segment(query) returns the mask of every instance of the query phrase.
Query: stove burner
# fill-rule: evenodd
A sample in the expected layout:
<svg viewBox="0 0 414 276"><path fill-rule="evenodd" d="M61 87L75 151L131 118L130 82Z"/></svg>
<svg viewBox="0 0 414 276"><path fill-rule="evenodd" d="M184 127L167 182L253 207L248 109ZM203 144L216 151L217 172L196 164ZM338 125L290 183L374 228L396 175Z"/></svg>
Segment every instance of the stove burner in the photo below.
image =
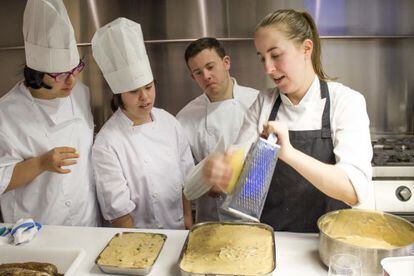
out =
<svg viewBox="0 0 414 276"><path fill-rule="evenodd" d="M373 149L373 157L372 161L373 165L382 166L414 166L414 137L406 137L404 138L381 138L376 141L372 141Z"/></svg>

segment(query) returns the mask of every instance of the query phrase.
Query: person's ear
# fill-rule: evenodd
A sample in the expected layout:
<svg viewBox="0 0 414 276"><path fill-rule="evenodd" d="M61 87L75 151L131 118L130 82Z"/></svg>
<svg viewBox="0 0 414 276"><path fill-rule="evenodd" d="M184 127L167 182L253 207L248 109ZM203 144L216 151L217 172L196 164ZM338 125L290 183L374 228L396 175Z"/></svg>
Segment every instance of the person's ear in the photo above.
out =
<svg viewBox="0 0 414 276"><path fill-rule="evenodd" d="M311 59L313 48L313 41L309 39L305 39L302 45L303 45L304 55L305 53L306 58Z"/></svg>
<svg viewBox="0 0 414 276"><path fill-rule="evenodd" d="M231 64L230 57L226 55L223 59L223 62L226 70L230 70Z"/></svg>
<svg viewBox="0 0 414 276"><path fill-rule="evenodd" d="M187 68L190 74L190 76L194 81L195 79L190 67L189 68L188 61L186 65L187 65Z"/></svg>

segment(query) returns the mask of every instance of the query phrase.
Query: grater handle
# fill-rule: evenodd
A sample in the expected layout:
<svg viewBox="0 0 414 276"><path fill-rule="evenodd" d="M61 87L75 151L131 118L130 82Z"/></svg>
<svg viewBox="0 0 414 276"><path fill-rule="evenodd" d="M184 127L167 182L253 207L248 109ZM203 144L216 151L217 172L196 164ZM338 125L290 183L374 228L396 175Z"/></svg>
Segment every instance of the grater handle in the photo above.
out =
<svg viewBox="0 0 414 276"><path fill-rule="evenodd" d="M274 133L270 133L267 139L267 141L271 143L276 144L278 139L277 138L276 134Z"/></svg>

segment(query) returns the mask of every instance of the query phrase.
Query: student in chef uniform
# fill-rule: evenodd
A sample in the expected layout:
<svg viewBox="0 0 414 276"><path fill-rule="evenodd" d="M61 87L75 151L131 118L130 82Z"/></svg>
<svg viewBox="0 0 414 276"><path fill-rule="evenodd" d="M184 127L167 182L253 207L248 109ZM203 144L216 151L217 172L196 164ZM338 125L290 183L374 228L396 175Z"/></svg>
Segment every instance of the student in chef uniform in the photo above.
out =
<svg viewBox="0 0 414 276"><path fill-rule="evenodd" d="M181 229L192 227L191 205L181 196L185 177L194 164L190 148L179 122L170 114L162 109L153 107L155 99L155 85L148 57L146 52L140 24L124 18L118 18L97 31L92 40L93 55L113 93L112 106L115 112L98 134L93 149L93 161L97 184L97 193L102 213L105 219L110 221L113 227L163 228Z"/></svg>
<svg viewBox="0 0 414 276"><path fill-rule="evenodd" d="M24 11L23 32L25 44L26 64L24 71L24 81L19 82L4 96L0 99L0 194L1 210L5 222L13 223L19 219L30 217L43 224L64 225L94 226L98 224L99 213L96 198L91 162L91 151L93 140L93 120L89 104L89 89L76 78L85 65L79 58L73 29L62 0L29 0Z"/></svg>
<svg viewBox="0 0 414 276"><path fill-rule="evenodd" d="M356 91L337 82L330 81L322 68L320 39L314 21L308 13L291 10L279 10L265 17L256 27L254 41L258 56L262 62L265 72L276 84L275 88L260 93L258 99L249 111L237 140L238 144L249 144L261 134L275 133L281 146L279 158L260 221L271 225L276 230L303 232L317 232L317 219L326 212L358 205L367 198L370 188L372 151L370 142L369 123L364 97ZM231 169L224 155L215 155L209 157L193 170L186 184L185 193L190 200L197 197L205 190L204 186L216 188L226 186L231 175Z"/></svg>
<svg viewBox="0 0 414 276"><path fill-rule="evenodd" d="M196 164L213 152L220 138L225 147L230 146L236 139L242 125L245 114L257 98L258 91L252 88L239 85L234 78L230 77L230 57L226 54L225 50L219 41L215 38L205 37L192 42L187 47L185 53L185 60L192 78L195 80L204 93L190 102L177 114L177 118L183 127L190 144L192 153ZM222 197L220 193L206 193L195 201L196 205L196 222L211 221L215 221L219 219L218 207L222 204Z"/></svg>

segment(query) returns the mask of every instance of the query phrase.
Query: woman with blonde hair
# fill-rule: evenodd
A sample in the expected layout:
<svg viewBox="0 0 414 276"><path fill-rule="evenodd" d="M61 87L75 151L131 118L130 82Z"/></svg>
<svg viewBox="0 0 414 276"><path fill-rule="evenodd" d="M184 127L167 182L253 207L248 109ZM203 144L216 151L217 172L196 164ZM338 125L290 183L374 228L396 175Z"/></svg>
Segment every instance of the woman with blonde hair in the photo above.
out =
<svg viewBox="0 0 414 276"><path fill-rule="evenodd" d="M321 43L315 23L309 13L293 10L278 10L264 17L255 29L254 41L258 56L262 63L266 73L277 87L260 93L257 100L248 113L237 140L237 144L255 141L259 135L276 134L281 148L278 161L263 211L261 221L274 227L276 231L317 232L317 219L326 212L358 205L366 200L370 190L372 169L371 165L372 151L370 142L369 123L364 97L358 92L337 82L330 81L323 69L321 61ZM206 158L190 175L186 184L185 192L189 199L199 196L200 185L208 186L212 190L222 190L228 183L232 173L228 160L225 156L216 154Z"/></svg>

